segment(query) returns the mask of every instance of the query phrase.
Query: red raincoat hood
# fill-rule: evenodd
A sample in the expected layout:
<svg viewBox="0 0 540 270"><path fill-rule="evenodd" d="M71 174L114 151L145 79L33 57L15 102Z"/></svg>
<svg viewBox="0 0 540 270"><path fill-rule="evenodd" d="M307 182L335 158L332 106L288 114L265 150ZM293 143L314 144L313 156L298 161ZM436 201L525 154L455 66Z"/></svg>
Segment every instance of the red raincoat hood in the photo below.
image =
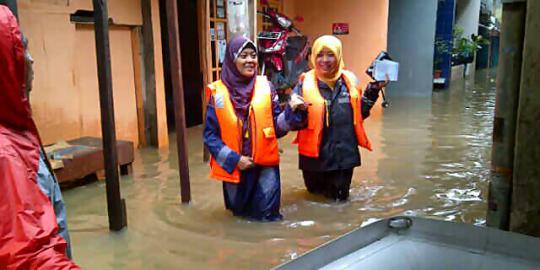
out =
<svg viewBox="0 0 540 270"><path fill-rule="evenodd" d="M25 69L24 48L21 34L16 19L7 7L0 5L0 124L7 128L25 131L30 131L37 135L34 123L31 116L31 112L29 102L25 90Z"/></svg>
<svg viewBox="0 0 540 270"><path fill-rule="evenodd" d="M38 269L42 270L63 269L78 269L78 267L65 256L66 243L58 233L54 209L49 199L40 189L36 180L36 174L38 167L40 142L36 127L31 117L30 106L25 91L25 66L24 47L16 19L7 7L0 5L0 189L2 193L0 197L0 269Z"/></svg>

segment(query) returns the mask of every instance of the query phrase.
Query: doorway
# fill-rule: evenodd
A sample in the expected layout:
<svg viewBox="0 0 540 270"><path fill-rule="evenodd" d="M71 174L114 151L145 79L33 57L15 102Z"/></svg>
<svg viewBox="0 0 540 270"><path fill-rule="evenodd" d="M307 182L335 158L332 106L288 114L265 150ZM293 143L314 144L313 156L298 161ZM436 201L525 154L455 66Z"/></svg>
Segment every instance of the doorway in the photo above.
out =
<svg viewBox="0 0 540 270"><path fill-rule="evenodd" d="M126 26L111 25L109 31L112 80L114 103L114 113L118 140L129 140L137 147L143 142L140 140L139 123L137 92L141 90L137 86L141 78L135 75L134 71L137 62L134 44L138 43L133 33L134 29ZM77 51L74 56L74 77L75 87L73 91L77 94L79 103L76 111L70 112L79 114L79 125L69 125L69 128L77 127L75 137L86 136L101 137L101 124L99 94L99 85L96 79L98 73L96 61L95 38L94 25L75 23L75 47ZM65 134L70 132L70 129L61 131Z"/></svg>
<svg viewBox="0 0 540 270"><path fill-rule="evenodd" d="M202 124L202 91L204 90L203 77L200 60L198 21L197 2L203 0L183 0L178 2L178 11L181 51L184 94L186 126L190 127ZM175 130L174 104L170 74L170 55L168 46L169 36L167 30L167 20L165 6L165 0L160 0L160 18L162 42L162 47L166 101L168 128L171 131Z"/></svg>

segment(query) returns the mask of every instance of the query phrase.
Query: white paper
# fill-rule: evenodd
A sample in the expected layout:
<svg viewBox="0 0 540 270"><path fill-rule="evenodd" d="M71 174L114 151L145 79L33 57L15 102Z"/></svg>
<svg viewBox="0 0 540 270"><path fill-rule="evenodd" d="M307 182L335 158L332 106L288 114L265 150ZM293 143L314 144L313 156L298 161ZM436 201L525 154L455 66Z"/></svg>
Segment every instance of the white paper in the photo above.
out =
<svg viewBox="0 0 540 270"><path fill-rule="evenodd" d="M226 51L226 40L218 40L217 45L218 43L218 55L219 63L223 63L225 57Z"/></svg>
<svg viewBox="0 0 540 270"><path fill-rule="evenodd" d="M248 0L228 0L227 9L228 29L230 36L242 35L248 37L249 37L250 33L250 18Z"/></svg>
<svg viewBox="0 0 540 270"><path fill-rule="evenodd" d="M220 18L225 18L225 11L224 7L217 7L217 17Z"/></svg>
<svg viewBox="0 0 540 270"><path fill-rule="evenodd" d="M376 61L375 64L374 73L374 77L376 81L384 81L386 80L386 76L387 74L390 81L397 81L398 79L399 67L399 63L394 61L387 60L384 60L380 61Z"/></svg>
<svg viewBox="0 0 540 270"><path fill-rule="evenodd" d="M224 23L218 23L216 24L217 38L219 40L224 40L226 39L225 32L225 27Z"/></svg>

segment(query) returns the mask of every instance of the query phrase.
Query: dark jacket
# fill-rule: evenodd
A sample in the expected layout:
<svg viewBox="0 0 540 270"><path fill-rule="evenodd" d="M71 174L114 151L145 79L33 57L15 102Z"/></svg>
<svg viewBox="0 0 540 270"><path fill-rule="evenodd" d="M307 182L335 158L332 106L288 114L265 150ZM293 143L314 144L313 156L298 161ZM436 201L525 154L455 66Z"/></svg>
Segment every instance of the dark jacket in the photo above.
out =
<svg viewBox="0 0 540 270"><path fill-rule="evenodd" d="M322 140L319 152L319 158L313 158L301 155L299 157L299 167L301 170L314 171L329 171L347 169L353 168L361 164L360 156L352 119L352 109L350 105L350 101L349 92L341 77L336 83L334 91L322 81L318 80L319 89L322 97L328 101L329 122L328 126L324 125ZM369 116L370 111L378 97L380 91L371 84L368 85L362 96L362 116L364 120ZM297 94L302 95L302 81L292 90Z"/></svg>

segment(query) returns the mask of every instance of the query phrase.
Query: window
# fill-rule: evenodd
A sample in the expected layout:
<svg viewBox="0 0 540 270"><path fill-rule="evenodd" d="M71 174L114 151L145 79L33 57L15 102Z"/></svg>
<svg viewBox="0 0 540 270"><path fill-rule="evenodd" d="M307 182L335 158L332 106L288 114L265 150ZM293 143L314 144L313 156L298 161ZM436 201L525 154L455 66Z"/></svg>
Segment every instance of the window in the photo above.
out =
<svg viewBox="0 0 540 270"><path fill-rule="evenodd" d="M210 32L211 54L212 52L211 61L211 74L212 76L211 81L218 80L220 75L221 69L225 54L225 50L228 38L227 25L228 21L226 17L227 11L227 0L210 0Z"/></svg>

